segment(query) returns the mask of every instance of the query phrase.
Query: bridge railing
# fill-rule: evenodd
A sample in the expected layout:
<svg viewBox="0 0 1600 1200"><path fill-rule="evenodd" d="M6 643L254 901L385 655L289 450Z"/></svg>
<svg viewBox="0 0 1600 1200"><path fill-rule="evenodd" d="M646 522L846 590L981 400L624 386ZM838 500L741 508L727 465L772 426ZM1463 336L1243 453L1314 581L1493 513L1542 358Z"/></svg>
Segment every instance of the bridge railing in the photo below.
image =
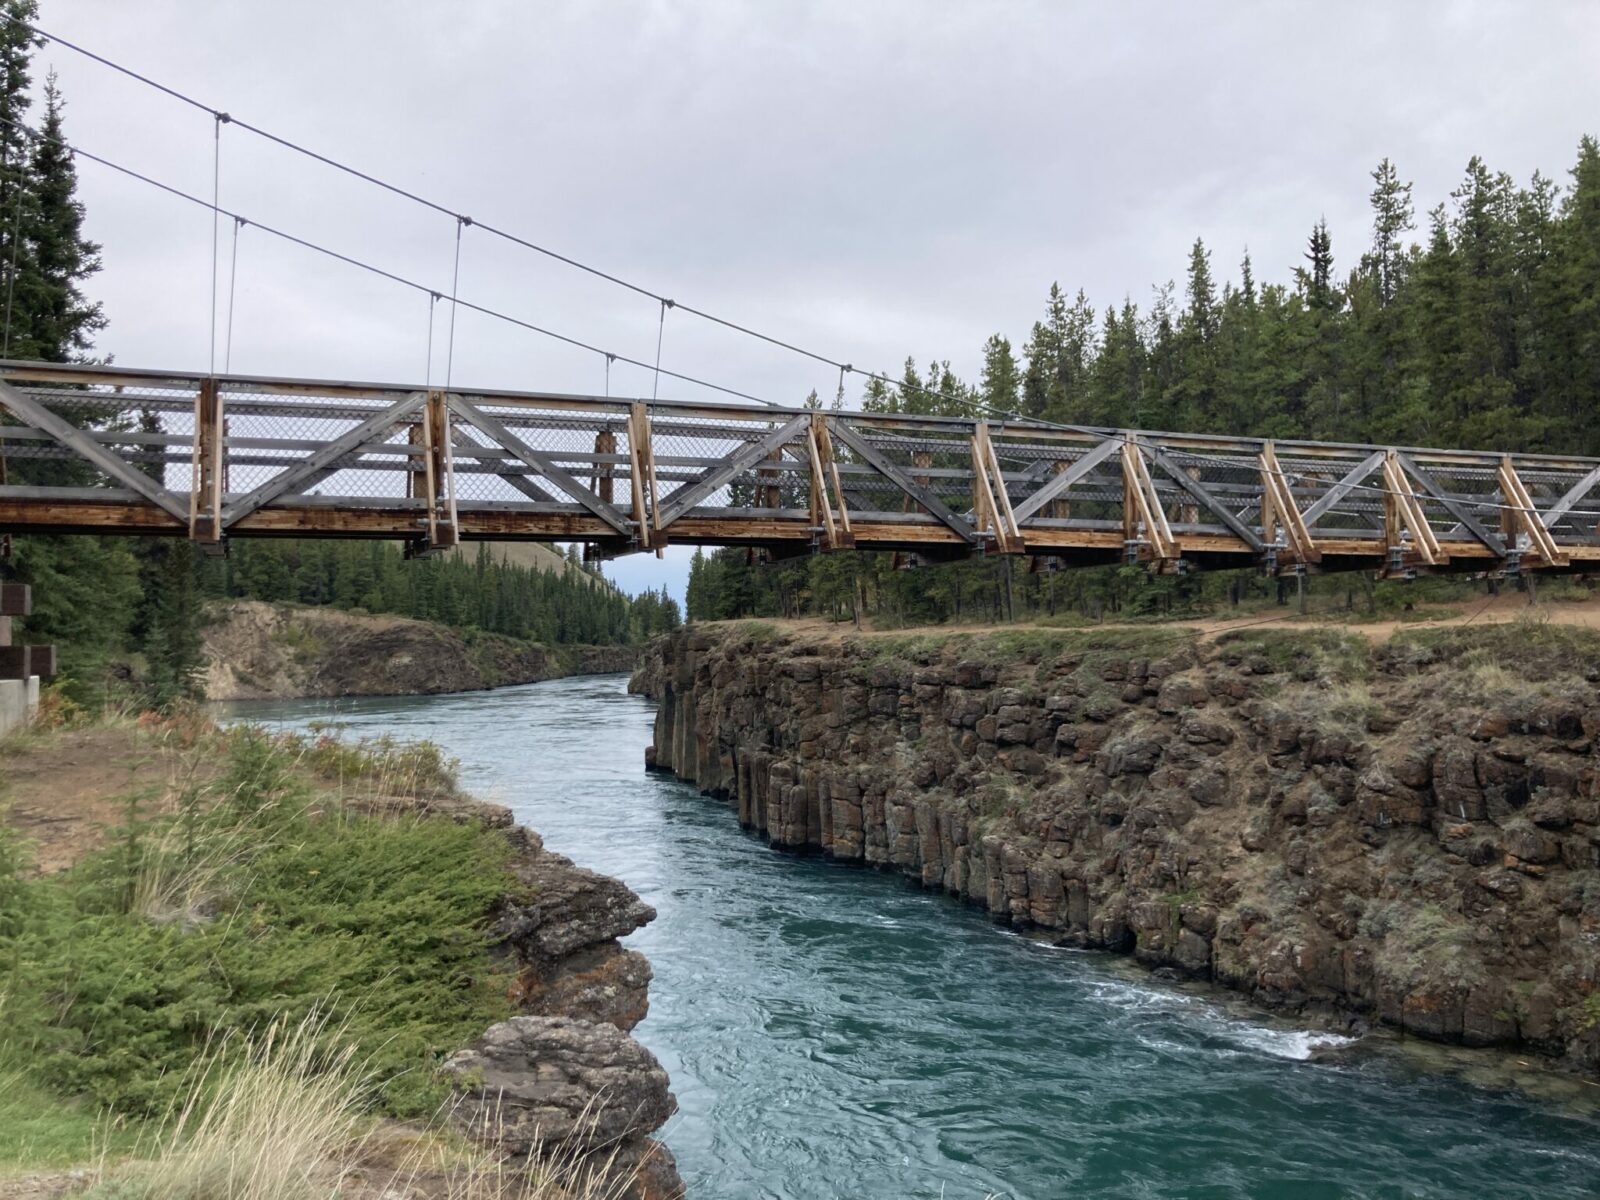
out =
<svg viewBox="0 0 1600 1200"><path fill-rule="evenodd" d="M553 393L427 389L388 385L0 362L0 530L81 530L187 534L212 547L232 536L366 536L402 538L425 552L469 536L594 542L610 552L657 548L670 541L763 546L783 554L857 546L939 555L982 551L1055 555L1082 561L1139 561L1167 571L1192 563L1255 561L1274 571L1365 563L1393 573L1452 566L1494 570L1573 566L1600 557L1596 531L1600 461L1549 455L1342 444L1055 426L1038 423L609 398Z"/></svg>

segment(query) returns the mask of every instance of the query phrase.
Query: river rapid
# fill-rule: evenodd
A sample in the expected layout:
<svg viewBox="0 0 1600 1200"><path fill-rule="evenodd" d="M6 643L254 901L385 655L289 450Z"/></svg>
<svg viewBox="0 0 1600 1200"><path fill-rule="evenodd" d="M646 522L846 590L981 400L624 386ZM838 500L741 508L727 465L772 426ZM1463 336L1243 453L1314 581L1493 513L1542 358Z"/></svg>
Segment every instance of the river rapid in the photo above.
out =
<svg viewBox="0 0 1600 1200"><path fill-rule="evenodd" d="M622 878L660 913L627 941L654 964L650 1017L634 1031L669 1071L681 1111L664 1130L694 1200L1131 1197L1169 1198L1531 1197L1600 1196L1600 1123L1589 1112L1430 1066L1388 1040L1358 1048L1141 977L1110 957L1061 950L999 930L980 913L888 874L776 853L738 827L730 808L687 785L643 771L654 706L625 692L625 676L595 676L446 696L231 705L224 716L295 728L333 720L347 737L431 738L459 759L466 789L509 806L553 848L585 866Z"/></svg>

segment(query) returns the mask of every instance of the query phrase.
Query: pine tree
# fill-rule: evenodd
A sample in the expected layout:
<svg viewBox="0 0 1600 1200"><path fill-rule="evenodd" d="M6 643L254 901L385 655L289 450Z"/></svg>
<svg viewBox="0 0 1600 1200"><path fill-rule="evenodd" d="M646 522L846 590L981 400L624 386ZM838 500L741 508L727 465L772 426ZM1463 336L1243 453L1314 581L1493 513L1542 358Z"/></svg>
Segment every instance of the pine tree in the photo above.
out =
<svg viewBox="0 0 1600 1200"><path fill-rule="evenodd" d="M979 398L988 409L1001 413L1010 413L1017 409L1021 382L1018 365L1009 340L998 333L991 336L985 344L983 366L979 386Z"/></svg>
<svg viewBox="0 0 1600 1200"><path fill-rule="evenodd" d="M18 280L32 273L23 221L32 190L30 176L31 146L22 128L31 107L31 55L38 42L29 25L37 15L36 0L3 0L0 4L0 122L0 195L0 271L4 272L4 293L0 298L7 315L4 352L6 357L27 357L25 339L12 335L19 313L16 293Z"/></svg>
<svg viewBox="0 0 1600 1200"><path fill-rule="evenodd" d="M31 202L26 205L25 233L30 270L18 277L17 309L27 314L26 355L49 361L80 361L92 349L94 336L106 323L100 303L87 301L81 285L101 269L100 246L83 236L84 209L77 197L77 177L72 155L64 146L63 119L64 103L52 71L45 84L45 115L39 140L33 146L30 167Z"/></svg>

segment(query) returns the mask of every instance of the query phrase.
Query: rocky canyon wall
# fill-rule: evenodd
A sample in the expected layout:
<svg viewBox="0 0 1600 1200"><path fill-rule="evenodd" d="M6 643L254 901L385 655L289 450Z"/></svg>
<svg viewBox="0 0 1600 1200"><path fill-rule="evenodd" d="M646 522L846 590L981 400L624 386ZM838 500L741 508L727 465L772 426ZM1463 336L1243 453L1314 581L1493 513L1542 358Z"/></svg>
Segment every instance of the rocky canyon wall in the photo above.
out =
<svg viewBox="0 0 1600 1200"><path fill-rule="evenodd" d="M651 646L633 686L658 700L653 763L731 802L740 821L777 845L890 868L986 907L996 918L1240 988L1267 1005L1385 1022L1422 1036L1477 1045L1520 1044L1591 1072L1600 1067L1600 653L1592 635L1535 626L1399 636L1382 645L1330 630L1243 631L1203 645L1185 631L1015 632L994 635L834 636L736 624L689 627Z"/></svg>
<svg viewBox="0 0 1600 1200"><path fill-rule="evenodd" d="M567 676L632 671L638 660L638 647L577 645L547 646L481 633L469 639L442 625L395 616L354 613L332 608L234 599L212 605L202 631L203 685L207 698L215 701L444 693L526 683Z"/></svg>
<svg viewBox="0 0 1600 1200"><path fill-rule="evenodd" d="M486 822L503 829L513 848L517 889L500 902L493 930L495 953L516 970L511 998L519 1015L490 1027L474 1044L454 1054L443 1067L455 1090L449 1116L468 1136L501 1149L515 1160L562 1161L582 1154L608 1182L594 1184L594 1193L622 1200L677 1200L684 1191L672 1154L652 1136L677 1109L664 1068L630 1033L647 1014L651 966L643 956L622 946L618 940L654 919L657 913L620 881L580 867L545 848L539 835L512 822L512 813L501 806L467 799L447 802L450 816Z"/></svg>

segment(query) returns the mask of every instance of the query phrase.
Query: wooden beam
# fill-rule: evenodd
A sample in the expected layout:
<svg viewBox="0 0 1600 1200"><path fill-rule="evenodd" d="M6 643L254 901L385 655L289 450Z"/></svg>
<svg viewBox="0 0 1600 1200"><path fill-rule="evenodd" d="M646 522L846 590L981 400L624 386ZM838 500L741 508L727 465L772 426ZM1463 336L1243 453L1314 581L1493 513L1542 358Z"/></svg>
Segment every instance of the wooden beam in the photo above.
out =
<svg viewBox="0 0 1600 1200"><path fill-rule="evenodd" d="M110 478L141 495L187 526L188 506L169 490L100 445L84 431L70 424L8 383L0 382L0 405L8 409L24 422L50 435L54 440L72 450Z"/></svg>
<svg viewBox="0 0 1600 1200"><path fill-rule="evenodd" d="M426 404L426 393L417 392L380 411L296 464L289 467L225 508L222 516L224 527L231 525L282 495L310 485L314 477L326 477L335 463L378 433L391 429Z"/></svg>
<svg viewBox="0 0 1600 1200"><path fill-rule="evenodd" d="M1134 434L1125 434L1121 452L1124 480L1124 525L1125 541L1136 541L1141 528L1158 563L1175 560L1179 555L1169 524L1156 495L1143 454Z"/></svg>
<svg viewBox="0 0 1600 1200"><path fill-rule="evenodd" d="M1412 488L1406 472L1401 465L1398 451L1385 451L1383 466L1386 544L1392 549L1403 545L1402 530L1410 531L1414 551L1427 565L1438 565L1447 560Z"/></svg>
<svg viewBox="0 0 1600 1200"><path fill-rule="evenodd" d="M1150 456L1175 482L1204 506L1226 527L1258 553L1266 548L1259 535L1243 522L1185 470L1177 465L1160 447L1140 443ZM1151 501L1159 507L1152 485L1150 492Z"/></svg>
<svg viewBox="0 0 1600 1200"><path fill-rule="evenodd" d="M623 535L630 534L627 519L614 506L605 502L589 490L574 476L556 463L547 455L535 450L513 434L503 423L458 396L450 396L448 405L456 414L524 462L530 468Z"/></svg>
<svg viewBox="0 0 1600 1200"><path fill-rule="evenodd" d="M953 512L929 489L919 484L906 472L883 455L843 419L834 416L831 420L833 433L871 466L910 496L930 514L969 542L976 541L976 534L971 525Z"/></svg>
<svg viewBox="0 0 1600 1200"><path fill-rule="evenodd" d="M802 436L810 421L810 415L808 411L796 416L758 439L747 443L725 458L718 466L708 469L695 481L681 485L664 499L657 528L664 529L698 502L729 482L771 452L780 448L786 443Z"/></svg>
<svg viewBox="0 0 1600 1200"><path fill-rule="evenodd" d="M1498 483L1508 506L1502 512L1506 520L1502 526L1509 525L1507 543L1508 550L1517 530L1525 531L1542 564L1554 566L1566 565L1568 559L1560 550L1539 514L1525 485L1516 471L1511 456L1504 456L1497 472Z"/></svg>
<svg viewBox="0 0 1600 1200"><path fill-rule="evenodd" d="M1263 497L1262 510L1262 539L1269 544L1275 541L1277 523L1282 523L1289 547L1298 561L1309 564L1320 561L1321 555L1299 510L1286 476L1277 460L1273 443L1269 440L1263 447L1260 458Z"/></svg>
<svg viewBox="0 0 1600 1200"><path fill-rule="evenodd" d="M630 471L630 495L633 518L636 525L636 541L641 549L649 549L652 544L653 479L653 463L647 492L652 499L652 508L646 508L647 486L645 468L645 454L650 442L650 421L645 405L637 402L630 406L627 429Z"/></svg>
<svg viewBox="0 0 1600 1200"><path fill-rule="evenodd" d="M216 378L209 377L201 381L195 397L189 520L190 539L210 547L218 546L222 539L223 481L225 470L223 402Z"/></svg>
<svg viewBox="0 0 1600 1200"><path fill-rule="evenodd" d="M838 544L838 532L829 500L821 458L821 452L817 435L817 422L814 417L807 429L807 446L811 471L810 504L813 527L820 522L824 530L827 549L835 549Z"/></svg>
<svg viewBox="0 0 1600 1200"><path fill-rule="evenodd" d="M832 446L827 420L819 413L814 418L812 428L836 498L841 529L841 545L852 546L854 541L850 514L844 491L841 485L837 459Z"/></svg>

